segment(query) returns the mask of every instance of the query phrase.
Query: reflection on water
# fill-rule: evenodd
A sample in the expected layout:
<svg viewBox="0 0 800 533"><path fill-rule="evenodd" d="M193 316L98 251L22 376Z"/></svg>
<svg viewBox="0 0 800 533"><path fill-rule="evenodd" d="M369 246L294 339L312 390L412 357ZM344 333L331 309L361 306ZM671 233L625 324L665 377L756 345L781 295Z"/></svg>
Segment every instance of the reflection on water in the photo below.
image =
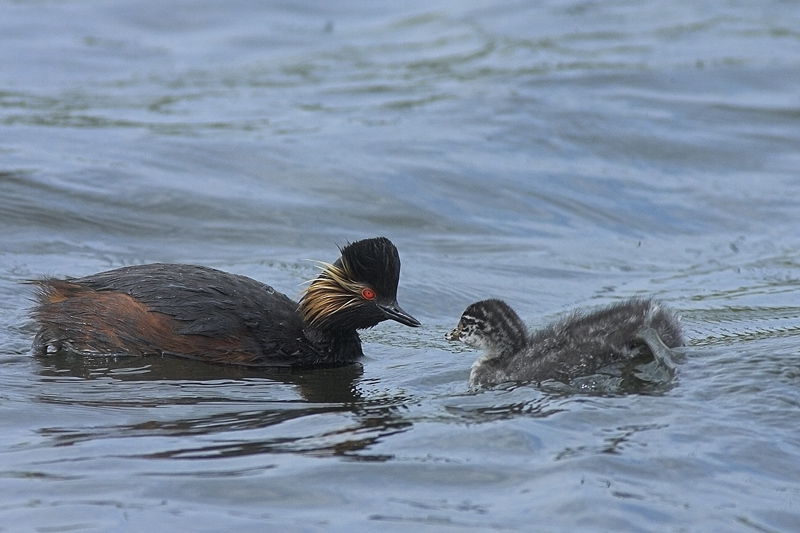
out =
<svg viewBox="0 0 800 533"><path fill-rule="evenodd" d="M172 357L86 357L75 354L60 353L53 356L35 356L42 366L39 373L42 377L54 377L58 378L73 377L88 379L108 378L116 381L131 382L172 381L176 382L197 383L210 382L221 383L227 380L235 382L251 382L258 381L278 383L295 386L304 400L310 403L331 403L350 404L361 398L357 386L357 380L363 375L363 367L359 364L308 369L280 367L257 369L234 365L218 365Z"/></svg>
<svg viewBox="0 0 800 533"><path fill-rule="evenodd" d="M38 374L59 394L54 395L42 390L37 400L45 404L99 408L136 409L157 407L193 413L197 411L180 407L214 405L211 414L186 418L149 420L129 425L72 429L58 426L42 428L40 434L52 438L56 447L107 438L146 437L179 437L209 435L226 435L224 444L216 443L195 447L165 450L144 455L153 458L216 458L265 453L293 453L342 456L363 460L386 460L391 457L367 453L369 447L384 438L409 428L411 423L403 419L397 409L408 399L401 396L364 399L357 385L364 369L358 364L329 368L305 369L253 369L185 361L175 358L90 358L73 355L60 354L36 358L43 364ZM346 421L345 426L319 431L314 420L331 417ZM305 418L303 433L287 435L280 429L284 426ZM108 385L103 393L86 394L93 381L100 381ZM138 394L130 387L149 382L146 394ZM261 432L278 434L268 439L253 439L251 435ZM247 435L242 441L236 438L237 434Z"/></svg>
<svg viewBox="0 0 800 533"><path fill-rule="evenodd" d="M564 410L563 402L582 397L624 397L628 395L649 395L658 396L666 394L674 387L676 383L672 374L666 372L663 366L648 353L643 353L629 360L606 366L593 375L579 377L567 383L550 380L540 383L527 384L507 383L492 388L493 393L502 392L502 396L494 398L495 402L489 405L479 390L473 395L447 405L447 411L462 420L468 420L474 423L489 423L504 419L513 419L521 416L544 418L554 415ZM672 354L679 360L684 360L683 354L673 349Z"/></svg>

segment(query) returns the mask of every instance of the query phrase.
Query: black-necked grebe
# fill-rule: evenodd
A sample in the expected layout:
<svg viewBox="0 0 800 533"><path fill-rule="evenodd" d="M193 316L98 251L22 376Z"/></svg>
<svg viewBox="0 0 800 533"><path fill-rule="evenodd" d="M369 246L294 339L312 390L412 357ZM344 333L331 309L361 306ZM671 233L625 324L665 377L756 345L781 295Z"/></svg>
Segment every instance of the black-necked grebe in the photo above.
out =
<svg viewBox="0 0 800 533"><path fill-rule="evenodd" d="M255 366L320 365L352 362L363 355L358 331L389 319L414 327L421 324L398 306L396 297L400 268L399 255L394 245L384 237L355 241L341 249L341 257L333 264L323 264L323 271L305 288L299 303L255 280L206 267L177 264L154 264L126 267L80 278L37 280L37 304L31 314L41 327L32 346L34 353L45 354L64 350L86 355L171 355L212 362Z"/></svg>
<svg viewBox="0 0 800 533"><path fill-rule="evenodd" d="M577 377L590 375L606 365L630 358L648 348L655 356L665 347L672 348L683 345L684 341L679 320L672 312L653 300L635 298L589 312L575 311L543 329L531 334L514 310L501 300L492 299L474 303L465 310L456 328L447 334L447 340L460 340L469 346L485 351L472 366L470 380L471 386L486 386L509 381L542 381L550 379L567 382Z"/></svg>

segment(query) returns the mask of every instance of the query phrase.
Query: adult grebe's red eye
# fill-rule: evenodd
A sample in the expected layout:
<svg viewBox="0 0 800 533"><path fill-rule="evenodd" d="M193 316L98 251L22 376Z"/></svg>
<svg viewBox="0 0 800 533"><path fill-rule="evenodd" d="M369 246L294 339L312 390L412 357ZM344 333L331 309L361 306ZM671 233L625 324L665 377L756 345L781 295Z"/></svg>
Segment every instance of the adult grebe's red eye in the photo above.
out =
<svg viewBox="0 0 800 533"><path fill-rule="evenodd" d="M371 300L375 299L376 295L375 291L370 288L366 287L362 289L361 294L363 298L367 300Z"/></svg>

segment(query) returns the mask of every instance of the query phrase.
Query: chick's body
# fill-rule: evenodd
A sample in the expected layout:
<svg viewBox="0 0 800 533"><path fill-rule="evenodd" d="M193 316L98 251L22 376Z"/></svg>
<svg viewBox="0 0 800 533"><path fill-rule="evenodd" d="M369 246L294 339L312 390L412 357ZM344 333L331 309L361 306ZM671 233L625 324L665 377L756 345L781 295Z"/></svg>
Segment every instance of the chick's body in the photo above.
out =
<svg viewBox="0 0 800 533"><path fill-rule="evenodd" d="M470 385L484 386L509 381L540 381L551 379L567 382L579 376L590 375L606 365L633 357L645 349L653 350L648 339L640 335L651 328L668 348L683 345L684 341L678 318L662 305L650 299L635 298L593 311L575 311L562 319L531 334L515 312L502 300L487 300L474 303L465 310L456 329L448 334L449 340L460 340L470 346L485 350L471 368Z"/></svg>

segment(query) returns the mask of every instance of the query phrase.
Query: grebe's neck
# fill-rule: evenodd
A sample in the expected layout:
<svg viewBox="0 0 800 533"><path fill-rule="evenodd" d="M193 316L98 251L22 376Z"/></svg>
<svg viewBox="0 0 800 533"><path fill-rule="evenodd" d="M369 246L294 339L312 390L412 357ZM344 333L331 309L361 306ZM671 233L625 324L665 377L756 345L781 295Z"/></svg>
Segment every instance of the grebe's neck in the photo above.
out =
<svg viewBox="0 0 800 533"><path fill-rule="evenodd" d="M343 331L338 331L325 330L309 327L304 330L304 334L307 339L314 347L324 360L336 363L344 363L356 361L363 356L361 341L359 335L355 330Z"/></svg>

